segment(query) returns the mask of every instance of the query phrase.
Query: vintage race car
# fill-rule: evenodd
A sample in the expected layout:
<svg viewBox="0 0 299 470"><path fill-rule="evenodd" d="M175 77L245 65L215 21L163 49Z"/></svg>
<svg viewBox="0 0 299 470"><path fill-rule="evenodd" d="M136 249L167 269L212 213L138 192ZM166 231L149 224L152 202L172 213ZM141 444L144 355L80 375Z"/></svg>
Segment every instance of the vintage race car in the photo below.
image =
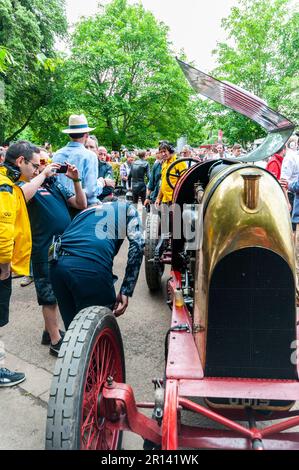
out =
<svg viewBox="0 0 299 470"><path fill-rule="evenodd" d="M260 123L269 133L261 147L242 158L201 162L188 160L188 168L179 178L174 190L173 206L167 216L152 212L148 215L145 261L147 283L151 290L159 290L165 264L172 265L167 287L168 303L172 311L170 326L165 335L165 375L157 381L153 403L136 403L132 388L126 383L122 340L116 320L109 310L100 306L93 306L78 313L66 334L56 366L49 400L46 437L46 449L120 449L123 430L130 430L144 438L144 448L170 450L181 448L246 449L299 449L299 433L289 430L299 425L299 412L296 406L299 396L297 345L298 329L296 314L296 263L288 205L282 188L271 174L253 163L278 151L293 132L294 125L254 96L232 85L220 82L185 64L179 63L195 88L206 96L234 109ZM186 425L181 422L181 410L188 410L206 417L211 423L210 427ZM163 230L163 217L170 217L170 230ZM142 408L152 408L152 418L141 412ZM168 171L168 178L175 169L175 163ZM222 424L216 430L213 423ZM204 399L201 404L194 397Z"/></svg>

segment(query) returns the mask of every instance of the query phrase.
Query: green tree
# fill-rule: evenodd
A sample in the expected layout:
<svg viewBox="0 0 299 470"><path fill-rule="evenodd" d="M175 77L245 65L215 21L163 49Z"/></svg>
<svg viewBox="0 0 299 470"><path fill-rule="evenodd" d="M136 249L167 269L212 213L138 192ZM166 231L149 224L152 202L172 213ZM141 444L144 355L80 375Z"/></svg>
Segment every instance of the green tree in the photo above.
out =
<svg viewBox="0 0 299 470"><path fill-rule="evenodd" d="M47 0L47 2L40 0L0 0L0 80L4 82L5 92L5 100L0 103L0 141L9 141L16 138L29 124L38 110L50 100L50 85L55 64L55 50L54 46L56 37L62 37L66 34L67 28L64 7L64 0Z"/></svg>
<svg viewBox="0 0 299 470"><path fill-rule="evenodd" d="M193 93L183 76L172 54L167 36L168 28L162 23L158 23L154 16L140 5L129 5L127 0L113 0L94 17L82 20L75 29L72 41L72 55L65 68L65 75L74 98L72 105L77 104L76 109L69 106L69 110L76 111L83 110L97 127L96 132L102 143L115 149L119 148L120 144L141 146L148 145L155 145L161 137L174 140L182 134L189 134L192 139L198 126L194 113L194 103L191 98Z"/></svg>
<svg viewBox="0 0 299 470"><path fill-rule="evenodd" d="M291 117L289 111L292 106L290 97L294 73L298 73L299 61L299 14L293 11L290 0L239 0L238 6L233 8L228 18L222 20L222 25L227 34L227 42L218 44L215 52L219 66L213 71L213 75L221 79L227 80L240 86L266 100L271 107L285 112ZM237 141L244 143L251 141L264 134L263 130L246 118L231 111L224 113L219 111L219 106L210 103L202 106L206 113L206 121L224 130L224 134L230 143Z"/></svg>

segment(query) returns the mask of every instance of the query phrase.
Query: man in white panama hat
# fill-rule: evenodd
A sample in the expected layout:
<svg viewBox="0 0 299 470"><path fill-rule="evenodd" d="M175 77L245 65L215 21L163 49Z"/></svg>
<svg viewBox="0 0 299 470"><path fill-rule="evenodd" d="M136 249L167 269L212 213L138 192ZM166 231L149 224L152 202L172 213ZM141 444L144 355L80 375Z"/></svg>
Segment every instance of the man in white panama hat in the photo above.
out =
<svg viewBox="0 0 299 470"><path fill-rule="evenodd" d="M61 132L69 135L71 141L67 145L56 152L53 158L53 162L62 164L68 163L77 167L81 179L82 187L86 194L88 205L96 204L98 201L97 196L100 195L105 184L105 180L97 182L98 172L98 162L95 154L85 148L85 144L90 132L94 130L94 128L90 128L84 114L79 115L71 115L69 118L69 127ZM59 174L57 177L58 181L69 190L72 190L72 182L63 174Z"/></svg>

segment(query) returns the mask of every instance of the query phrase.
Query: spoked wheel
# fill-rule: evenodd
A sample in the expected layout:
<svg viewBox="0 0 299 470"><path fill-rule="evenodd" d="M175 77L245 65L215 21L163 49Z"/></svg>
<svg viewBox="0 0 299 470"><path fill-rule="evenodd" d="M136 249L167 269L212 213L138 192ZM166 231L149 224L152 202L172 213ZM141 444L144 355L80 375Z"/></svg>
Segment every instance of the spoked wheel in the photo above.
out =
<svg viewBox="0 0 299 470"><path fill-rule="evenodd" d="M187 157L185 158L181 158L176 160L170 164L167 170L166 174L166 178L168 185L172 188L170 189L174 190L177 183L180 178L194 163L196 164L200 163L199 160L191 157ZM187 163L186 164L186 168L181 170L175 169L177 165L182 163L183 162ZM173 184L170 177L175 178L175 183Z"/></svg>
<svg viewBox="0 0 299 470"><path fill-rule="evenodd" d="M146 227L145 248L144 252L145 258L145 275L148 288L152 291L157 291L161 289L161 281L164 270L164 265L161 263L154 262L155 254L156 247L159 241L160 231L160 222L159 215L150 213L147 218L146 223Z"/></svg>
<svg viewBox="0 0 299 470"><path fill-rule="evenodd" d="M103 387L108 377L112 376L115 382L125 383L124 351L121 336L116 320L109 309L102 307L89 307L78 313L71 324L65 336L56 365L49 398L46 435L46 449L99 450L115 450L121 448L122 432L117 430L105 416L109 416L109 410L105 410L105 401L102 395Z"/></svg>

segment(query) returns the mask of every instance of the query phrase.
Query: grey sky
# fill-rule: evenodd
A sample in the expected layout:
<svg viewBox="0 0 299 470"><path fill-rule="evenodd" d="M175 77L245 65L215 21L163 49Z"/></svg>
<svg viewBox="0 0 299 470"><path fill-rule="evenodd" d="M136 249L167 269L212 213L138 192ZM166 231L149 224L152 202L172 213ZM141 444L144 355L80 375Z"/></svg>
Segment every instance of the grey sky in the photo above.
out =
<svg viewBox="0 0 299 470"><path fill-rule="evenodd" d="M157 19L162 21L170 27L169 37L174 47L174 52L179 52L182 48L185 50L188 60L193 61L197 67L203 71L210 71L215 65L215 58L211 55L212 50L216 47L217 41L224 41L225 34L221 27L221 19L228 16L231 8L239 3L237 0L140 0L146 9L151 11ZM97 11L98 0L66 0L67 15L70 24L74 23L82 16L89 16L93 14ZM130 3L138 3L138 0L130 0ZM101 4L108 3L108 0L102 0Z"/></svg>

